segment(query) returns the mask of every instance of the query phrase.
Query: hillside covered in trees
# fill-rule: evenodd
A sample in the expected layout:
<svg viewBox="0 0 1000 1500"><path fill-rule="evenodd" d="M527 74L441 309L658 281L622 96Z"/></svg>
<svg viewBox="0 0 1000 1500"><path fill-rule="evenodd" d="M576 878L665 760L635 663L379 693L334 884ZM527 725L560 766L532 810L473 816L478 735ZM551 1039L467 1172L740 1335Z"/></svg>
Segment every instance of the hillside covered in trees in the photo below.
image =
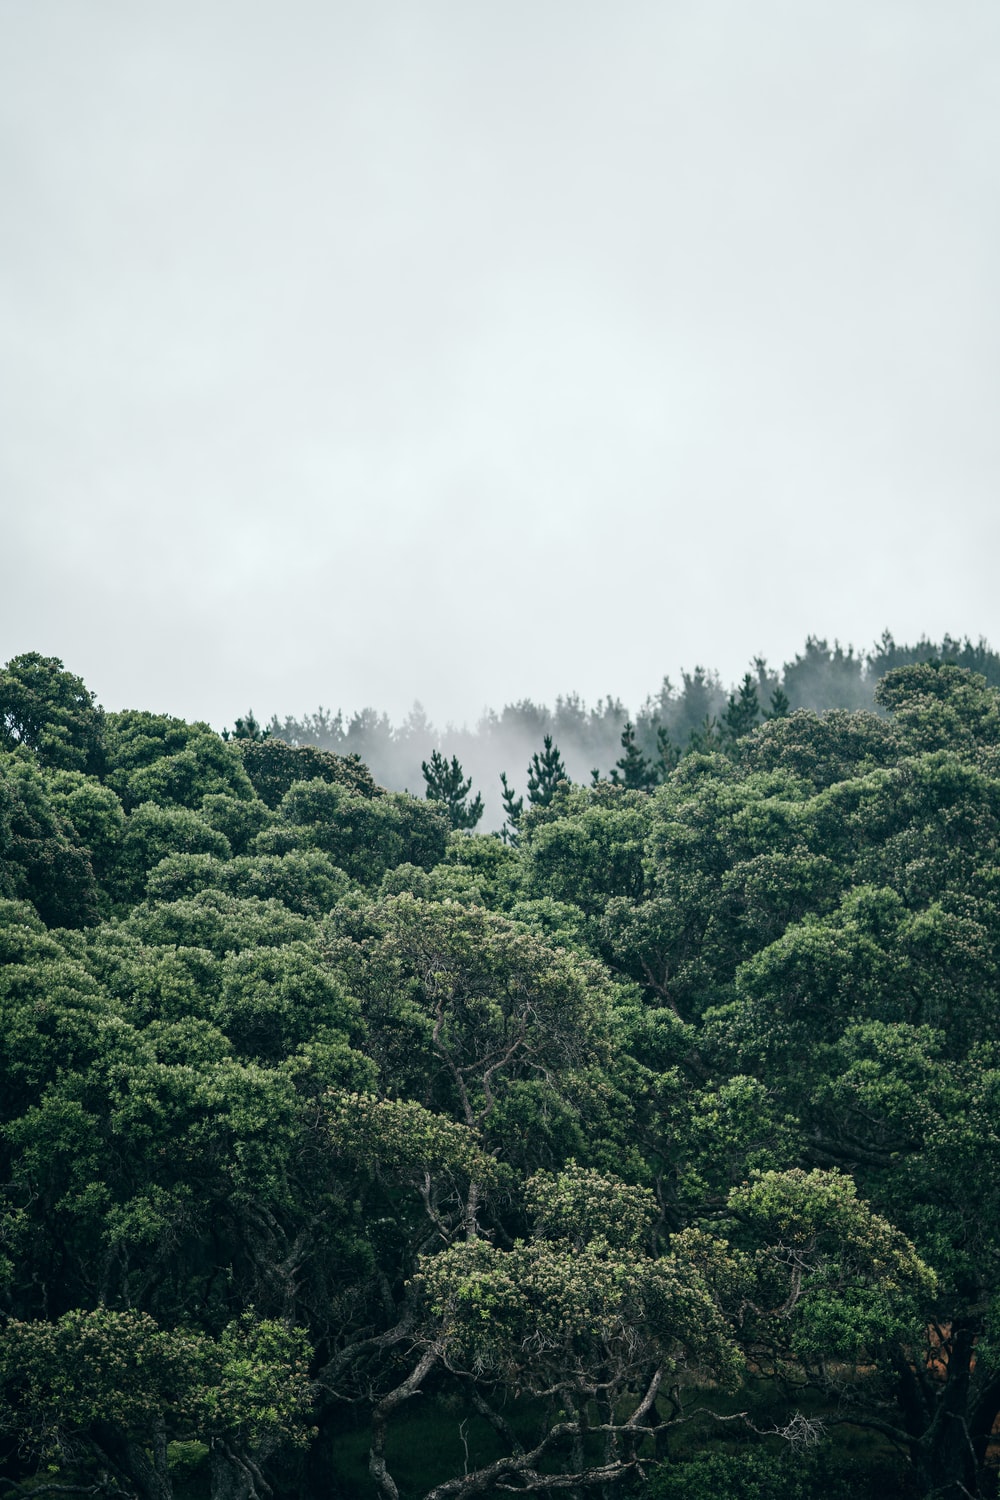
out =
<svg viewBox="0 0 1000 1500"><path fill-rule="evenodd" d="M149 710L110 711L56 658L22 655L0 670L0 1493L145 1500L454 1499L536 1492L656 1500L800 1500L809 1495L994 1496L1000 1378L1000 681L989 649L945 641L830 670L855 676L872 702L803 702L790 667L713 700L687 730L662 706L614 735L581 776L548 718L512 772L504 837L460 828L462 800L392 791L341 735L331 750L244 724L235 738ZM469 769L431 734L416 747L433 777Z"/></svg>

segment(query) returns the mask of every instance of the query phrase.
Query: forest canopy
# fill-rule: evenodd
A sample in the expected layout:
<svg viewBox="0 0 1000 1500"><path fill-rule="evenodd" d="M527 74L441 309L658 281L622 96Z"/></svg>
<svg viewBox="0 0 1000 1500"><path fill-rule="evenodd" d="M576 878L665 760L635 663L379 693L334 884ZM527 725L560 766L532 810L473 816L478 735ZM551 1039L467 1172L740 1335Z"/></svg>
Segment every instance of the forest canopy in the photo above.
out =
<svg viewBox="0 0 1000 1500"><path fill-rule="evenodd" d="M478 784L457 743L407 730L427 773L421 796L391 786L347 730L244 718L229 736L150 710L109 711L61 661L30 652L0 670L0 1151L0 1482L10 1495L83 1494L140 1500L259 1500L332 1495L434 1500L565 1489L581 1496L983 1496L995 1494L1000 1408L1000 663L987 646L947 641L899 648L888 637L865 659L815 640L778 675L761 663L727 694L707 672L633 717L609 711L615 738L581 775L558 711L538 713L525 755L511 764L503 834L474 832Z"/></svg>

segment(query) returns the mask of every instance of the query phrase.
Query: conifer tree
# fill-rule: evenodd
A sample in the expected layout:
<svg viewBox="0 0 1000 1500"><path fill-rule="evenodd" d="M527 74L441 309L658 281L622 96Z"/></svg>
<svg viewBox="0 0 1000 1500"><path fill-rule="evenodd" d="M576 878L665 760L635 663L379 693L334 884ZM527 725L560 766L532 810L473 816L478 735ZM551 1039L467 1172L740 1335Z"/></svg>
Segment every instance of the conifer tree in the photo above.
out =
<svg viewBox="0 0 1000 1500"><path fill-rule="evenodd" d="M519 842L519 829L524 806L524 797L515 797L513 789L508 782L505 772L500 772L500 778L503 790L502 801L506 819L501 831L501 838L504 843L516 848Z"/></svg>
<svg viewBox="0 0 1000 1500"><path fill-rule="evenodd" d="M232 734L226 727L222 731L222 738L227 741L231 738L236 739L244 739L258 743L269 739L273 733L271 727L265 727L259 724L251 707L245 717L237 717Z"/></svg>
<svg viewBox="0 0 1000 1500"><path fill-rule="evenodd" d="M534 752L528 770L527 796L531 807L548 807L552 801L560 781L570 781L557 746L553 744L552 735L546 734L543 740L543 753Z"/></svg>
<svg viewBox="0 0 1000 1500"><path fill-rule="evenodd" d="M621 743L623 752L611 773L611 780L613 784L636 790L651 790L657 783L658 777L655 765L642 754L635 742L635 730L631 721L627 721L622 732Z"/></svg>
<svg viewBox="0 0 1000 1500"><path fill-rule="evenodd" d="M465 779L462 767L457 757L453 755L450 762L436 750L432 752L430 763L422 761L422 770L426 784L426 798L445 804L453 829L473 829L481 818L484 810L483 798L478 794L470 803L471 778Z"/></svg>
<svg viewBox="0 0 1000 1500"><path fill-rule="evenodd" d="M657 740L658 762L655 767L658 781L663 783L680 762L681 754L680 748L673 743L666 727L661 724L657 726L656 736Z"/></svg>
<svg viewBox="0 0 1000 1500"><path fill-rule="evenodd" d="M771 694L769 710L765 716L767 720L786 717L790 712L790 702L782 687L778 684Z"/></svg>
<svg viewBox="0 0 1000 1500"><path fill-rule="evenodd" d="M722 732L725 738L733 743L742 738L754 728L760 719L760 705L756 686L750 673L746 673L737 693L730 694L723 718Z"/></svg>
<svg viewBox="0 0 1000 1500"><path fill-rule="evenodd" d="M692 753L710 753L718 749L722 741L718 723L712 715L706 715L705 719L690 733L688 750Z"/></svg>

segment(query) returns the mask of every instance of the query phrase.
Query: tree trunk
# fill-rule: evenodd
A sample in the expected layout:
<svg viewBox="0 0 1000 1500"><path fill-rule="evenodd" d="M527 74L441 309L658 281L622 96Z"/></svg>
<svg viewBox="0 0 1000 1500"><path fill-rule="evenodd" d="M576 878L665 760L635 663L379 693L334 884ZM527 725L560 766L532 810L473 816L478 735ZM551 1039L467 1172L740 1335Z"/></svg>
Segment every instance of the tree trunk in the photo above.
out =
<svg viewBox="0 0 1000 1500"><path fill-rule="evenodd" d="M248 1500L251 1493L251 1484L249 1475L235 1464L219 1439L213 1439L211 1444L210 1461L211 1487L211 1500Z"/></svg>
<svg viewBox="0 0 1000 1500"><path fill-rule="evenodd" d="M110 1424L99 1424L93 1431L95 1445L107 1458L111 1467L126 1477L143 1500L173 1500L173 1493L167 1458L167 1444L165 1428L161 1420L157 1425L149 1448L134 1441Z"/></svg>
<svg viewBox="0 0 1000 1500"><path fill-rule="evenodd" d="M936 1353L936 1368L921 1384L930 1398L926 1403L931 1419L913 1444L911 1451L924 1493L935 1500L966 1500L985 1494L980 1484L981 1465L977 1458L971 1430L972 1414L970 1408L971 1385L976 1329L972 1321L955 1319Z"/></svg>

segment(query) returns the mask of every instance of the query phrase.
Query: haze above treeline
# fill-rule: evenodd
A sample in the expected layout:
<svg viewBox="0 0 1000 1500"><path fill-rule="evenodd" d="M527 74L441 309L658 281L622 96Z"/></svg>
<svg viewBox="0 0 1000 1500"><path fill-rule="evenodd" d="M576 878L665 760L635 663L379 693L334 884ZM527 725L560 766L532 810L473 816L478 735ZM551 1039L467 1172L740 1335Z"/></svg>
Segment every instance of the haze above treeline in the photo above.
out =
<svg viewBox="0 0 1000 1500"><path fill-rule="evenodd" d="M0 605L5 654L67 655L113 711L145 701L186 720L233 725L236 714L375 705L399 723L418 696L435 724L475 722L483 706L613 692L635 711L665 672L702 661L736 682L757 651L779 665L812 633L868 646L889 622L900 639L984 632L1000 645L994 561L1000 541L996 260L1000 257L1000 8L987 4L663 4L339 5L39 0L3 6L0 57L4 226L0 296L4 585Z"/></svg>
<svg viewBox="0 0 1000 1500"><path fill-rule="evenodd" d="M668 677L634 710L611 693L589 705L575 691L557 697L553 706L526 698L484 711L475 726L434 726L418 700L398 724L377 707L367 706L349 715L323 707L297 715L272 713L268 721L251 710L232 727L237 734L248 726L294 745L311 745L340 754L356 754L369 766L377 782L390 789L424 792L423 764L434 750L457 758L486 805L482 827L499 827L503 819L499 774L505 771L515 791L523 792L528 765L548 734L555 741L571 780L588 783L596 770L602 777L612 774L622 754L622 735L627 723L633 725L636 748L653 764L660 758L664 730L674 754L682 753L707 735L724 731L727 707L739 699L741 683L726 685L716 669L698 665L674 682ZM778 669L759 656L751 657L742 686L754 689L761 719L785 710L874 710L874 687L889 669L919 661L944 660L980 672L992 686L1000 686L1000 656L982 636L975 642L945 634L939 641L922 634L915 643L899 643L887 629L869 651L808 635L802 650Z"/></svg>

